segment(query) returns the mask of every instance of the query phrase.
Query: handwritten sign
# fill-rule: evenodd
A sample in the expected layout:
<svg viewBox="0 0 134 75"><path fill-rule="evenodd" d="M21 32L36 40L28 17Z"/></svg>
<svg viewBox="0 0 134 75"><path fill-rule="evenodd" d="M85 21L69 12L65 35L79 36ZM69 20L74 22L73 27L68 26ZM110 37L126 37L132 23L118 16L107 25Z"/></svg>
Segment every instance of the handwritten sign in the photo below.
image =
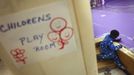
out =
<svg viewBox="0 0 134 75"><path fill-rule="evenodd" d="M30 64L35 62L39 62L45 60L51 59L52 58L56 58L63 55L71 52L77 50L76 44L74 36L74 31L72 25L68 7L67 7L66 3L62 2L57 2L48 5L30 9L26 10L13 14L1 17L0 20L0 41L10 56L14 63L17 67L25 66L26 64Z"/></svg>

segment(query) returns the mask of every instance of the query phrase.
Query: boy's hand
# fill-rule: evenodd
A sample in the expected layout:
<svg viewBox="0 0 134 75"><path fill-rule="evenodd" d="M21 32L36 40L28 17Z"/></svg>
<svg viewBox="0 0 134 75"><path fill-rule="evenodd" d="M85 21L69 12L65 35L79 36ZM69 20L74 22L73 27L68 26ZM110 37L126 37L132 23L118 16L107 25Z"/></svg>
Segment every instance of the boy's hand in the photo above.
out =
<svg viewBox="0 0 134 75"><path fill-rule="evenodd" d="M120 45L119 44L119 48L122 48L124 46Z"/></svg>

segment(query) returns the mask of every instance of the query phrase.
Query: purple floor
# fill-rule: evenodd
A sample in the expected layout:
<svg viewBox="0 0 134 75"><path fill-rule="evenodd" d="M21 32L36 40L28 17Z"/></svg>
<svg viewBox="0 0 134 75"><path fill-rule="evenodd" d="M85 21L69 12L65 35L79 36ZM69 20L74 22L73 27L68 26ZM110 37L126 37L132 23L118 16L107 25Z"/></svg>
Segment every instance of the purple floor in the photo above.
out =
<svg viewBox="0 0 134 75"><path fill-rule="evenodd" d="M122 42L120 42L126 46L126 47L130 48L134 48L134 0L114 0L112 1L113 0L109 1L109 2L105 4L105 6L92 9L92 16L93 20L94 30L95 37L98 37L105 33L106 33L112 30L112 29L116 29L120 31L121 35L119 36L122 38Z"/></svg>

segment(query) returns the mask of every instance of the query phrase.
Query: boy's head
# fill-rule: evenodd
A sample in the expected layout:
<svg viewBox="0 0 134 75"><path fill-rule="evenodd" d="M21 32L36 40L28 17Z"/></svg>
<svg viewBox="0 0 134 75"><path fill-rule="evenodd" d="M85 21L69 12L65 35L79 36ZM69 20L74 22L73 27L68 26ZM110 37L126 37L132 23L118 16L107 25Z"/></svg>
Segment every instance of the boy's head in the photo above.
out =
<svg viewBox="0 0 134 75"><path fill-rule="evenodd" d="M110 36L114 39L118 37L119 35L119 31L115 30L113 30L110 32Z"/></svg>

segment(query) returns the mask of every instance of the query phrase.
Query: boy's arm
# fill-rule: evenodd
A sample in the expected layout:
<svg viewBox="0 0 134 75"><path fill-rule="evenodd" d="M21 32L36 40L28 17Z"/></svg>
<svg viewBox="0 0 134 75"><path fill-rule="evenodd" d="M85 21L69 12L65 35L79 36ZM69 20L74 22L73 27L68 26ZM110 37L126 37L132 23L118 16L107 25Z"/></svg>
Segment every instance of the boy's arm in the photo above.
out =
<svg viewBox="0 0 134 75"><path fill-rule="evenodd" d="M122 49L122 45L115 46L113 43L113 41L110 41L108 44L108 45L111 50L115 50L116 51L120 49L121 47Z"/></svg>

